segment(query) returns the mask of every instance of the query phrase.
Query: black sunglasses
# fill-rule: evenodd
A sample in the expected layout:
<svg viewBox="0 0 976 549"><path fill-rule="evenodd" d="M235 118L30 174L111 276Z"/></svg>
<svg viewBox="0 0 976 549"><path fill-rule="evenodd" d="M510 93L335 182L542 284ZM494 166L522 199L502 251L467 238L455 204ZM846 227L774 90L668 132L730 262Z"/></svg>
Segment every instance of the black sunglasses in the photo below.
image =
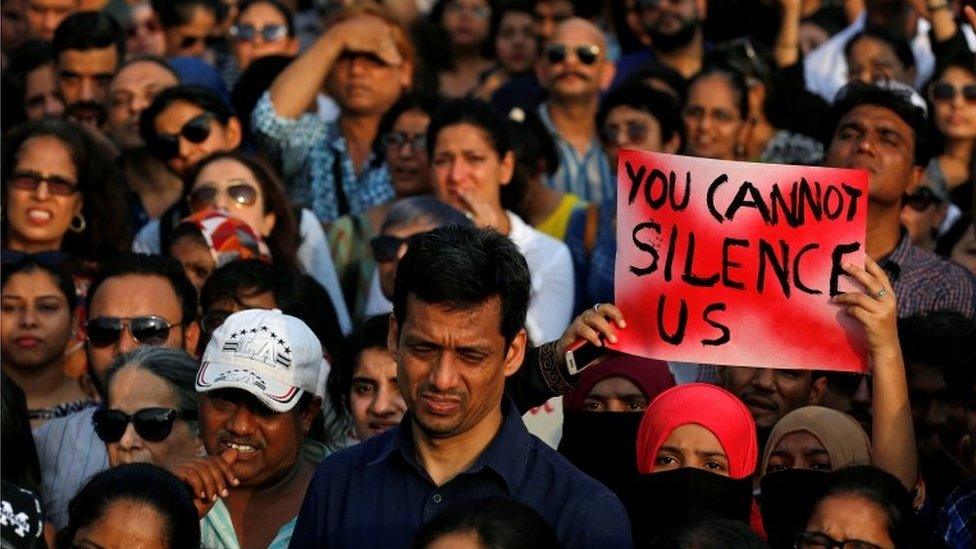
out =
<svg viewBox="0 0 976 549"><path fill-rule="evenodd" d="M212 186L204 185L192 190L188 196L188 202L191 210L195 212L205 209L214 205L219 194L220 190ZM255 205L258 195L258 190L251 185L243 184L236 184L227 187L224 191L231 200L235 207L243 207Z"/></svg>
<svg viewBox="0 0 976 549"><path fill-rule="evenodd" d="M932 190L926 187L920 187L910 194L906 193L903 197L903 203L911 207L917 211L922 211L924 210L934 203L938 203L943 202L937 197L936 197Z"/></svg>
<svg viewBox="0 0 976 549"><path fill-rule="evenodd" d="M636 143L643 142L648 136L650 129L648 124L640 122L635 122L631 121L626 123L625 127L621 127L615 124L606 125L601 132L601 136L605 143L616 144L622 132L625 132L627 138L630 143Z"/></svg>
<svg viewBox="0 0 976 549"><path fill-rule="evenodd" d="M408 134L401 132L391 131L383 136L381 142L385 148L390 149L400 150L404 144L409 143L414 152L422 152L426 150L426 134Z"/></svg>
<svg viewBox="0 0 976 549"><path fill-rule="evenodd" d="M592 65L596 63L599 58L601 51L600 47L596 45L591 44L589 45L579 45L572 49L579 61L585 65ZM549 63L556 64L563 62L567 57L569 49L565 44L556 44L547 45L545 52Z"/></svg>
<svg viewBox="0 0 976 549"><path fill-rule="evenodd" d="M69 259L70 255L63 252L54 250L35 253L30 253L12 250L3 250L0 253L0 262L3 266L10 267L16 266L26 261L32 261L43 266L52 268L60 265Z"/></svg>
<svg viewBox="0 0 976 549"><path fill-rule="evenodd" d="M133 339L139 344L151 346L158 346L164 344L168 339L170 330L175 326L157 315L127 318L103 317L91 319L86 324L87 339L94 347L105 347L116 343L124 330L128 328Z"/></svg>
<svg viewBox="0 0 976 549"><path fill-rule="evenodd" d="M179 155L179 142L180 136L195 144L203 143L210 136L211 130L210 122L215 117L211 113L205 112L187 121L181 128L178 134L174 135L158 133L153 137L150 147L154 155L161 160L166 161Z"/></svg>
<svg viewBox="0 0 976 549"><path fill-rule="evenodd" d="M51 195L69 196L79 191L77 183L55 175L47 176L32 172L14 172L10 177L9 182L9 186L15 189L33 192L37 191L42 183L46 183L48 191Z"/></svg>
<svg viewBox="0 0 976 549"><path fill-rule="evenodd" d="M878 545L857 539L840 541L818 532L807 532L799 532L794 539L794 543L793 547L797 549L881 549Z"/></svg>
<svg viewBox="0 0 976 549"><path fill-rule="evenodd" d="M244 42L253 41L259 34L265 42L274 42L286 38L288 34L288 29L286 25L269 25L259 28L249 24L235 24L229 30L230 37L237 41Z"/></svg>
<svg viewBox="0 0 976 549"><path fill-rule="evenodd" d="M101 440L106 443L114 443L119 441L124 434L128 424L132 423L136 432L142 439L152 442L159 442L165 440L171 432L176 419L180 418L190 420L196 419L196 413L166 408L154 407L141 409L130 416L121 410L101 408L95 411L93 417L93 423L94 429Z"/></svg>
<svg viewBox="0 0 976 549"><path fill-rule="evenodd" d="M390 235L378 235L370 240L370 245L372 249L374 257L378 262L387 262L395 260L402 245L408 241L405 239Z"/></svg>
<svg viewBox="0 0 976 549"><path fill-rule="evenodd" d="M960 92L966 101L972 103L976 103L976 84L971 84L963 86L959 88L947 83L937 83L932 86L932 98L936 101L952 101L956 96Z"/></svg>

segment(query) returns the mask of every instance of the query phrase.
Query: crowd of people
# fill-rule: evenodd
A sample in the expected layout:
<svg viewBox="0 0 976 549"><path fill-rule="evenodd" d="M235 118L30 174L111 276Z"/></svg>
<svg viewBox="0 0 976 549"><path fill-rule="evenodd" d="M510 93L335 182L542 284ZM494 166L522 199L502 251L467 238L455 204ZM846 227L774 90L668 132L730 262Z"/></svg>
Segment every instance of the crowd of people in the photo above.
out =
<svg viewBox="0 0 976 549"><path fill-rule="evenodd" d="M581 547L875 549L976 548L976 9L954 0L0 0L0 62L2 66L2 306L0 310L3 547L214 549L308 547L531 548ZM614 304L618 154L626 149L726 160L861 169L868 171L866 261L842 266L854 290L827 299L863 331L868 373L663 362L612 350L628 320ZM576 371L565 355L580 339L598 350L600 360Z"/></svg>

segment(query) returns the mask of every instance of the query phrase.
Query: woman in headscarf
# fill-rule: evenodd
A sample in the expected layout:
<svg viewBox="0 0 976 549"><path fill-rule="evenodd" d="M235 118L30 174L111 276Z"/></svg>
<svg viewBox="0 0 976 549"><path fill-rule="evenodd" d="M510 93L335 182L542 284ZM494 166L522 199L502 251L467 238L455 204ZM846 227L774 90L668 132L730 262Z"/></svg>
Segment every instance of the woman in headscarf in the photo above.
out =
<svg viewBox="0 0 976 549"><path fill-rule="evenodd" d="M750 522L752 514L752 477L758 457L758 447L755 424L747 407L731 393L714 385L694 383L675 387L661 393L648 407L641 422L637 437L637 468L641 474L634 492L643 496L626 500L634 527L635 544L639 545L699 520L722 518Z"/></svg>
<svg viewBox="0 0 976 549"><path fill-rule="evenodd" d="M855 419L839 411L817 406L809 406L795 410L784 417L774 426L766 446L760 469L762 475L760 504L764 527L772 548L790 547L795 534L803 529L828 472L854 465L871 465L871 445L867 434Z"/></svg>
<svg viewBox="0 0 976 549"><path fill-rule="evenodd" d="M199 291L214 270L234 260L259 259L271 264L271 257L268 247L260 235L245 222L215 210L204 210L185 218L173 231L169 254L180 261L188 278Z"/></svg>

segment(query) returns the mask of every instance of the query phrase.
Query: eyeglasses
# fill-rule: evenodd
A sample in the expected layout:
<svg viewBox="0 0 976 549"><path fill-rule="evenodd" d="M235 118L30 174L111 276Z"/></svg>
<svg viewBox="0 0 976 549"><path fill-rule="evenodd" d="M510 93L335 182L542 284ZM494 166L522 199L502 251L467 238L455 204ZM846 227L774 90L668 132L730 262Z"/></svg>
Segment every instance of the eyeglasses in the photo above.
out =
<svg viewBox="0 0 976 549"><path fill-rule="evenodd" d="M221 42L221 36L184 36L181 40L179 46L180 49L189 49L194 47L202 41L206 47L213 47Z"/></svg>
<svg viewBox="0 0 976 549"><path fill-rule="evenodd" d="M35 172L15 172L10 177L9 184L12 188L25 191L36 192L42 183L46 183L48 192L54 195L65 196L69 196L79 191L77 183L56 175L44 176Z"/></svg>
<svg viewBox="0 0 976 549"><path fill-rule="evenodd" d="M253 41L259 34L265 42L275 42L286 38L288 34L288 26L279 24L269 25L259 28L249 24L235 24L229 30L230 37L237 41L242 42Z"/></svg>
<svg viewBox="0 0 976 549"><path fill-rule="evenodd" d="M205 185L196 188L191 191L187 198L190 209L194 212L200 211L214 205L221 190L209 185ZM230 199L235 207L240 208L251 206L255 204L258 197L258 191L255 187L245 184L236 184L228 187L223 191Z"/></svg>
<svg viewBox="0 0 976 549"><path fill-rule="evenodd" d="M601 53L600 47L596 45L591 44L589 45L581 45L571 48L577 59L583 64L588 66L596 63ZM545 51L549 64L556 64L564 62L570 49L564 44L548 44Z"/></svg>
<svg viewBox="0 0 976 549"><path fill-rule="evenodd" d="M818 532L802 532L797 534L794 540L794 549L882 549L878 545L868 542L860 540L846 540L840 541Z"/></svg>
<svg viewBox="0 0 976 549"><path fill-rule="evenodd" d="M210 113L205 112L187 121L181 128L178 134L174 135L160 133L155 135L149 145L155 156L164 161L171 159L179 155L179 138L181 137L195 144L201 144L209 138L211 133L210 121L215 117Z"/></svg>
<svg viewBox="0 0 976 549"><path fill-rule="evenodd" d="M390 149L400 150L404 144L409 143L413 151L418 152L422 152L426 150L426 134L408 134L401 132L391 131L384 135L381 142L385 148Z"/></svg>
<svg viewBox="0 0 976 549"><path fill-rule="evenodd" d="M388 262L396 259L401 246L407 242L407 239L397 237L390 235L380 235L370 239L370 244L376 261L381 262Z"/></svg>
<svg viewBox="0 0 976 549"><path fill-rule="evenodd" d="M906 193L903 197L903 203L918 211L923 211L934 203L940 203L943 201L934 195L932 190L927 187L920 187L910 194Z"/></svg>
<svg viewBox="0 0 976 549"><path fill-rule="evenodd" d="M939 102L946 102L954 100L957 94L961 94L968 103L976 103L976 84L970 84L958 88L950 84L941 82L933 85L931 90L932 100Z"/></svg>
<svg viewBox="0 0 976 549"><path fill-rule="evenodd" d="M129 423L133 424L136 432L142 439L152 442L160 442L166 439L169 435L177 418L192 420L196 418L197 413L166 408L155 407L141 409L130 416L121 410L113 409L97 409L93 416L93 424L95 432L104 443L116 443L122 438Z"/></svg>
<svg viewBox="0 0 976 549"><path fill-rule="evenodd" d="M175 325L171 324L166 320L157 316L146 316L127 318L101 317L89 320L86 324L87 339L95 347L106 347L117 342L126 327L135 341L140 344L151 346L159 346L165 343L169 336L169 332Z"/></svg>
<svg viewBox="0 0 976 549"><path fill-rule="evenodd" d="M625 132L628 142L633 143L643 142L648 136L650 129L648 124L640 122L631 121L626 123L625 127L621 127L615 124L606 125L601 132L601 137L605 143L616 144L622 132Z"/></svg>

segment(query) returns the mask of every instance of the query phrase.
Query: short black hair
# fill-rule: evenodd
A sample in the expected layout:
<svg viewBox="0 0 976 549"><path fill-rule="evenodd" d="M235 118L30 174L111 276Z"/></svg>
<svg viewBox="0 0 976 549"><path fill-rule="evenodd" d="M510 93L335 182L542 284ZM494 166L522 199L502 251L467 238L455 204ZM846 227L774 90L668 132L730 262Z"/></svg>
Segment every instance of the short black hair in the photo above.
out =
<svg viewBox="0 0 976 549"><path fill-rule="evenodd" d="M764 549L769 547L751 528L747 523L729 519L713 519L692 524L665 535L653 543L653 549L681 549L691 547L702 549L733 549Z"/></svg>
<svg viewBox="0 0 976 549"><path fill-rule="evenodd" d="M126 35L122 27L116 19L107 13L91 11L84 11L75 13L65 18L59 25L55 31L52 44L56 60L64 50L85 50L98 49L114 46L118 55L118 63L122 63L126 49Z"/></svg>
<svg viewBox="0 0 976 549"><path fill-rule="evenodd" d="M446 127L464 124L468 124L483 130L496 153L500 158L512 150L506 119L494 106L480 99L469 98L446 100L433 116L427 132L428 156L432 157L438 134Z"/></svg>
<svg viewBox="0 0 976 549"><path fill-rule="evenodd" d="M927 166L930 154L925 134L927 117L925 109L913 103L910 96L911 88L889 87L855 81L849 83L842 88L820 121L817 133L825 148L829 149L832 140L842 118L855 108L862 105L871 105L884 108L893 112L911 128L915 138L914 151L914 161L917 166Z"/></svg>
<svg viewBox="0 0 976 549"><path fill-rule="evenodd" d="M666 83L668 87L676 93L677 97L672 99L678 104L683 104L685 98L687 93L688 81L680 72L666 65L660 64L656 64L636 70L627 77L621 85L631 84L637 82L645 83L649 79L656 79Z"/></svg>
<svg viewBox="0 0 976 549"><path fill-rule="evenodd" d="M29 73L41 67L56 62L52 45L48 40L30 39L21 44L8 55L8 65L6 72L15 78L22 87L23 81Z"/></svg>
<svg viewBox="0 0 976 549"><path fill-rule="evenodd" d="M944 376L949 372L968 370L976 372L976 346L963 343L976 341L976 322L964 315L954 311L943 310L922 312L898 320L898 334L902 352L906 367L911 370L914 365L921 365L941 372ZM970 388L947 385L947 391L965 391Z"/></svg>
<svg viewBox="0 0 976 549"><path fill-rule="evenodd" d="M473 533L477 536L481 546L496 549L554 549L562 547L553 528L536 510L521 502L511 499L497 497L472 499L453 504L422 527L413 541L412 549L425 549L444 536L456 533Z"/></svg>
<svg viewBox="0 0 976 549"><path fill-rule="evenodd" d="M88 290L86 298L86 310L90 311L93 300L100 286L108 279L131 275L136 276L156 276L166 279L171 286L180 302L182 318L180 324L186 326L197 319L197 294L195 288L186 276L181 264L175 259L158 255L126 253L107 263L95 278Z"/></svg>
<svg viewBox="0 0 976 549"><path fill-rule="evenodd" d="M200 529L198 516L190 493L182 481L161 467L147 463L129 463L110 468L92 477L71 501L68 507L68 525L58 534L58 547L70 547L77 531L88 526L102 518L111 505L118 502L132 502L149 505L163 517L165 526L166 547L200 547Z"/></svg>
<svg viewBox="0 0 976 549"><path fill-rule="evenodd" d="M232 109L217 95L207 88L194 84L181 84L161 91L152 102L140 115L140 135L145 143L152 143L156 137L155 120L165 109L173 103L180 101L186 102L197 106L216 117L225 126L234 115Z"/></svg>
<svg viewBox="0 0 976 549"><path fill-rule="evenodd" d="M393 298L394 314L400 327L408 316L407 303L411 295L424 302L461 310L473 308L495 297L500 299L501 321L499 328L508 345L524 327L529 302L531 283L528 267L522 253L510 239L493 230L452 225L416 235L410 239L408 251L398 264Z"/></svg>
<svg viewBox="0 0 976 549"><path fill-rule="evenodd" d="M877 27L873 26L866 28L849 39L844 46L844 55L845 59L849 59L854 46L858 41L864 38L871 38L882 42L891 47L895 55L906 70L916 68L916 61L909 42L907 38L896 34L890 30L883 27Z"/></svg>
<svg viewBox="0 0 976 549"><path fill-rule="evenodd" d="M828 473L823 494L815 505L815 509L827 498L837 496L856 496L867 500L881 508L886 518L886 529L896 548L912 547L915 536L915 523L911 495L896 477L876 467L867 465L858 465L844 468Z"/></svg>
<svg viewBox="0 0 976 549"><path fill-rule="evenodd" d="M201 8L212 12L219 23L226 16L226 10L219 0L151 0L152 10L157 14L161 25L165 28L171 28L187 24L192 21L194 9Z"/></svg>
<svg viewBox="0 0 976 549"><path fill-rule="evenodd" d="M671 96L664 92L654 89L642 82L633 82L614 89L604 98L597 115L597 128L602 128L611 111L617 107L624 106L645 112L655 118L660 126L662 143L668 142L677 134L684 143L684 126L679 113L679 109Z"/></svg>

